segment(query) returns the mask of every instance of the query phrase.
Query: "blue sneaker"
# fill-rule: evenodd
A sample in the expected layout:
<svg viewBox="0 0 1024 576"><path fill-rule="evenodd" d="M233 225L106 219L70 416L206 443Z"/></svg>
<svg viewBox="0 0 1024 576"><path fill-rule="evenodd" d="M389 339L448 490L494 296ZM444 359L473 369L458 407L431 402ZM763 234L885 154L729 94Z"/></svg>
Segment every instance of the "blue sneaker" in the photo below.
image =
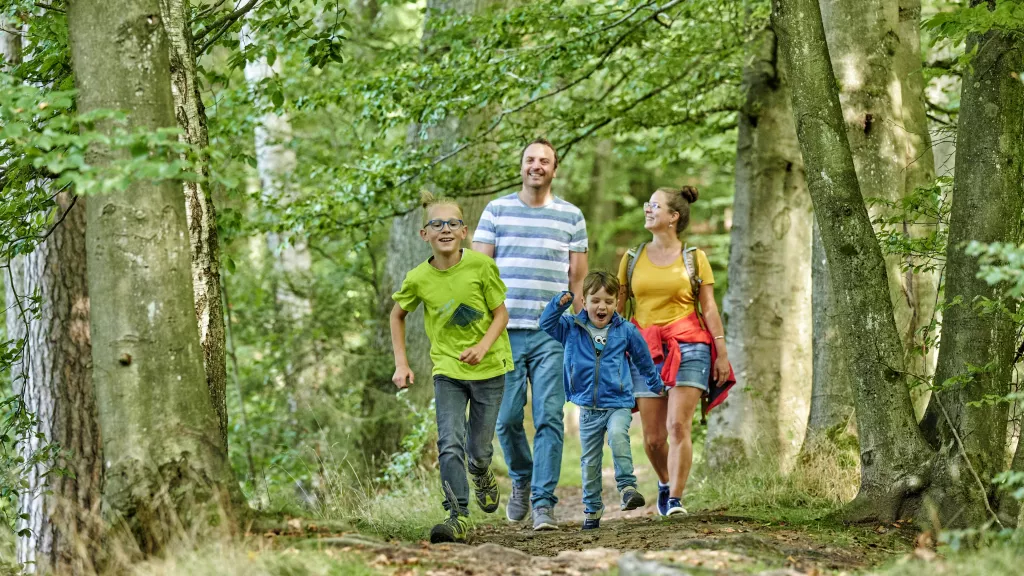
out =
<svg viewBox="0 0 1024 576"><path fill-rule="evenodd" d="M602 510L595 513L585 512L585 519L581 529L585 531L598 529L600 526L600 519L602 515L603 510Z"/></svg>
<svg viewBox="0 0 1024 576"><path fill-rule="evenodd" d="M667 508L666 516L669 516L677 514L687 514L687 512L684 507L683 507L679 498L669 498Z"/></svg>
<svg viewBox="0 0 1024 576"><path fill-rule="evenodd" d="M669 486L661 486L659 483L658 490L657 508L660 515L665 517L668 513L669 491Z"/></svg>

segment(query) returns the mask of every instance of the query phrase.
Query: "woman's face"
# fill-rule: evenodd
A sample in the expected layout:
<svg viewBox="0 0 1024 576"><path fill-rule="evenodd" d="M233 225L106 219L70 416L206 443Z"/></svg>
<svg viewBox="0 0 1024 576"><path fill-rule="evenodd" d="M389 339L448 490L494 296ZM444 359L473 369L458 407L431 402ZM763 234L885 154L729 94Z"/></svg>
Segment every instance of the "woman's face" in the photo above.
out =
<svg viewBox="0 0 1024 576"><path fill-rule="evenodd" d="M653 233L671 228L674 231L673 223L678 221L678 213L671 210L668 204L668 198L666 193L658 191L654 193L644 207L645 213L645 228Z"/></svg>

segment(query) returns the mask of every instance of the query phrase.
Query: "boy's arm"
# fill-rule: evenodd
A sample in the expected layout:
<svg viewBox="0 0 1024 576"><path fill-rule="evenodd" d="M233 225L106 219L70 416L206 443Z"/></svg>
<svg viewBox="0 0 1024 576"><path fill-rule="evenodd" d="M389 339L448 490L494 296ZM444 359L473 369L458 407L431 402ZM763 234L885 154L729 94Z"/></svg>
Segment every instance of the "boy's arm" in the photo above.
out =
<svg viewBox="0 0 1024 576"><path fill-rule="evenodd" d="M572 303L575 297L572 292L566 291L553 297L546 306L540 318L539 322L540 328L550 336L564 345L572 319L563 316L565 311Z"/></svg>
<svg viewBox="0 0 1024 576"><path fill-rule="evenodd" d="M408 364L405 339L405 318L409 313L396 303L391 312L390 317L391 339L395 360L396 370L393 376L392 380L399 389L405 388L414 382L414 375Z"/></svg>
<svg viewBox="0 0 1024 576"><path fill-rule="evenodd" d="M650 391L661 395L665 390L665 386L659 373L652 359L646 343L637 328L631 324L627 325L628 330L629 328L628 350L631 360L645 380L646 385Z"/></svg>
<svg viewBox="0 0 1024 576"><path fill-rule="evenodd" d="M481 340L475 345L463 351L460 355L460 361L473 365L479 364L494 343L506 328L509 320L509 314L503 301L498 307L492 310L493 318L491 323Z"/></svg>

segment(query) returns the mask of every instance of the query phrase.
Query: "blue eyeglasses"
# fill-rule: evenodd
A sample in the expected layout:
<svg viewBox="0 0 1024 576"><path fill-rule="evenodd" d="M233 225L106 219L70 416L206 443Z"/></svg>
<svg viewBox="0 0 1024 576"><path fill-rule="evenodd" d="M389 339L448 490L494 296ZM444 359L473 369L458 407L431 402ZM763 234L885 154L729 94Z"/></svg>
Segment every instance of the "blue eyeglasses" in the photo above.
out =
<svg viewBox="0 0 1024 576"><path fill-rule="evenodd" d="M435 231L442 231L446 224L452 232L460 230L465 225L462 219L452 219L446 220L438 219L428 220L423 229L429 228Z"/></svg>

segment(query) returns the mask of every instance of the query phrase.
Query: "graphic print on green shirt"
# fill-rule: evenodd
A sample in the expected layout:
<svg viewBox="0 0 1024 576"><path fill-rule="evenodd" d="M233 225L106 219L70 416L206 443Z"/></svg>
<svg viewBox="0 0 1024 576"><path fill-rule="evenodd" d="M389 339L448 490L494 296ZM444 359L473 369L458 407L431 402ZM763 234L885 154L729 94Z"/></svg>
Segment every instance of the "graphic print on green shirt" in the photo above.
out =
<svg viewBox="0 0 1024 576"><path fill-rule="evenodd" d="M464 380L483 380L504 374L514 369L507 331L503 331L479 364L472 366L459 360L460 353L476 344L482 339L493 320L492 310L505 302L506 289L493 259L467 249L458 263L444 271L433 268L428 259L408 273L400 290L392 296L403 310L411 313L423 302L425 315L425 328L431 344L430 358L433 364L433 373Z"/></svg>

